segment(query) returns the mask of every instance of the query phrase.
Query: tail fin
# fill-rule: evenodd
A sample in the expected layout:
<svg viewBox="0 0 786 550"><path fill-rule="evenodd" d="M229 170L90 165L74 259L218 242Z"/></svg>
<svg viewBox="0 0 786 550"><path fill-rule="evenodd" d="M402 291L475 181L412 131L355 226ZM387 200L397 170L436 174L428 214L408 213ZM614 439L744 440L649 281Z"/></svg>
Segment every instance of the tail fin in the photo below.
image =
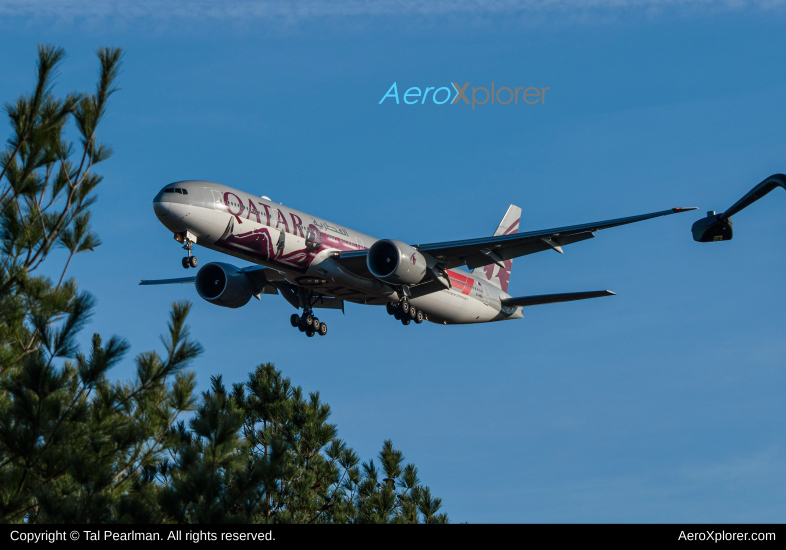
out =
<svg viewBox="0 0 786 550"><path fill-rule="evenodd" d="M492 263L488 265L476 268L472 272L473 276L479 279L484 280L500 288L503 292L507 292L511 272L512 260L503 260L504 268ZM518 232L521 214L521 208L511 204L494 234L496 236L515 234Z"/></svg>

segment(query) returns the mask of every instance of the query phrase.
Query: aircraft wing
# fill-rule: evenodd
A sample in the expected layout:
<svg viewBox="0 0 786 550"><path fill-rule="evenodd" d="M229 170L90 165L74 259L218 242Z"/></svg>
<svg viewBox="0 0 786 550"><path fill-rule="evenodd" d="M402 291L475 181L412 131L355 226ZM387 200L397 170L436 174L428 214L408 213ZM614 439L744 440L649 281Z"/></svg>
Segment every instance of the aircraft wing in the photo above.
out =
<svg viewBox="0 0 786 550"><path fill-rule="evenodd" d="M550 229L476 239L419 245L415 246L420 250L443 262L448 269L465 265L470 269L550 249L562 253L561 246L595 237L593 233L600 230L696 209L697 208L673 208L673 209L623 218Z"/></svg>
<svg viewBox="0 0 786 550"><path fill-rule="evenodd" d="M273 269L259 266L251 266L240 270L246 275L254 279L263 284L262 294L281 294L293 307L298 308L303 307L301 293L302 287L290 283L284 274ZM310 307L317 309L340 309L344 312L344 299L324 295L318 291L311 298ZM312 286L311 289L316 291L316 287Z"/></svg>
<svg viewBox="0 0 786 550"><path fill-rule="evenodd" d="M291 304L296 308L302 307L302 298L299 291L300 287L289 282L284 274L274 269L258 266L250 266L238 270L244 274L252 281L254 288L254 297L261 300L261 294L280 294ZM318 293L311 298L311 308L336 309L344 310L344 299L324 295ZM191 277L155 280L142 280L139 285L190 284L194 284L196 277Z"/></svg>
<svg viewBox="0 0 786 550"><path fill-rule="evenodd" d="M340 252L335 258L342 267L359 276L373 279L374 277L369 270L367 266L367 259L368 249L364 250L344 252Z"/></svg>
<svg viewBox="0 0 786 550"><path fill-rule="evenodd" d="M191 284L195 283L196 276L180 278L167 279L153 280L143 280L138 284L143 285L151 285L174 284Z"/></svg>
<svg viewBox="0 0 786 550"><path fill-rule="evenodd" d="M275 270L258 266L252 266L238 270L247 276L254 284L256 294L254 295L259 298L259 294L278 294L276 287L272 284L273 281L284 280L283 276ZM194 284L196 279L195 275L190 277L153 280L143 280L138 284L143 286L150 285L179 284Z"/></svg>
<svg viewBox="0 0 786 550"><path fill-rule="evenodd" d="M435 258L443 268L449 269L465 265L470 269L494 263L501 265L503 261L550 249L563 253L560 247L594 237L594 232L604 229L697 209L693 207L688 208L676 208L634 216L584 224L491 237L417 245L412 245L419 250ZM367 250L339 253L337 260L347 269L361 276L371 276L366 265Z"/></svg>

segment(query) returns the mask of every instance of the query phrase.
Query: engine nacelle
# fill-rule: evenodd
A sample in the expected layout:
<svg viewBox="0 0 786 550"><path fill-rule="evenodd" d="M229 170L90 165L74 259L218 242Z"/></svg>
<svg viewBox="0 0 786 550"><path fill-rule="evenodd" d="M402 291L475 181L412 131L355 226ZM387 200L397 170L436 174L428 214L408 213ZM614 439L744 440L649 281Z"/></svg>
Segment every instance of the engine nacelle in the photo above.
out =
<svg viewBox="0 0 786 550"><path fill-rule="evenodd" d="M427 264L425 257L416 249L400 241L394 240L381 240L376 242L370 247L367 257L367 265L371 273L378 279L395 284L405 284L409 285L419 283L426 276Z"/></svg>
<svg viewBox="0 0 786 550"><path fill-rule="evenodd" d="M200 297L209 302L223 307L238 308L247 304L253 295L253 285L249 278L236 267L225 263L208 263L199 269L195 282L196 289Z"/></svg>

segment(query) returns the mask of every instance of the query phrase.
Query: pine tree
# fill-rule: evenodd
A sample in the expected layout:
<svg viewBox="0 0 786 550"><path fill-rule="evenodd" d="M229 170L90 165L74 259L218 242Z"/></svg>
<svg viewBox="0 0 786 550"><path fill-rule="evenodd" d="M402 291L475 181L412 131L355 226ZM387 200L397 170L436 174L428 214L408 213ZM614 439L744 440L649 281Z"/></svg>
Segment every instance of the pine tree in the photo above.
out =
<svg viewBox="0 0 786 550"><path fill-rule="evenodd" d="M380 480L373 460L358 468L359 458L337 435L337 427L329 422L330 409L315 392L304 398L302 388L296 386L271 364L258 365L246 384L235 384L229 394L220 376L215 377L188 429L183 422L171 430L179 443L173 463L167 463L165 476L161 477L163 510L174 521L188 523L446 523L447 515L437 513L442 501L431 497L430 489L421 485L414 464L403 465L403 455L386 440L379 457L386 478Z"/></svg>

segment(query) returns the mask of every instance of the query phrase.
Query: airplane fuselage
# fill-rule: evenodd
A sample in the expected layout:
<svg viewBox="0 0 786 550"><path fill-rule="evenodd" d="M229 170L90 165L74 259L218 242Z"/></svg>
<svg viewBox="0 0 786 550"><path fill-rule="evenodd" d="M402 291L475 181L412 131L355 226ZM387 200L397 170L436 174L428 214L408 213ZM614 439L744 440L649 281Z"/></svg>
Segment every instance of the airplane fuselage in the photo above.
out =
<svg viewBox="0 0 786 550"><path fill-rule="evenodd" d="M357 303L380 305L398 302L402 297L396 287L372 277L359 276L343 267L334 259L337 252L366 250L379 239L257 196L217 183L191 180L168 185L154 197L154 210L161 223L176 235L185 235L198 245L280 272L290 284L308 288L315 293ZM500 300L511 297L499 288L462 270L447 270L451 288L410 299L412 305L424 313L427 320L441 324L465 324L522 318L522 307L503 307Z"/></svg>

